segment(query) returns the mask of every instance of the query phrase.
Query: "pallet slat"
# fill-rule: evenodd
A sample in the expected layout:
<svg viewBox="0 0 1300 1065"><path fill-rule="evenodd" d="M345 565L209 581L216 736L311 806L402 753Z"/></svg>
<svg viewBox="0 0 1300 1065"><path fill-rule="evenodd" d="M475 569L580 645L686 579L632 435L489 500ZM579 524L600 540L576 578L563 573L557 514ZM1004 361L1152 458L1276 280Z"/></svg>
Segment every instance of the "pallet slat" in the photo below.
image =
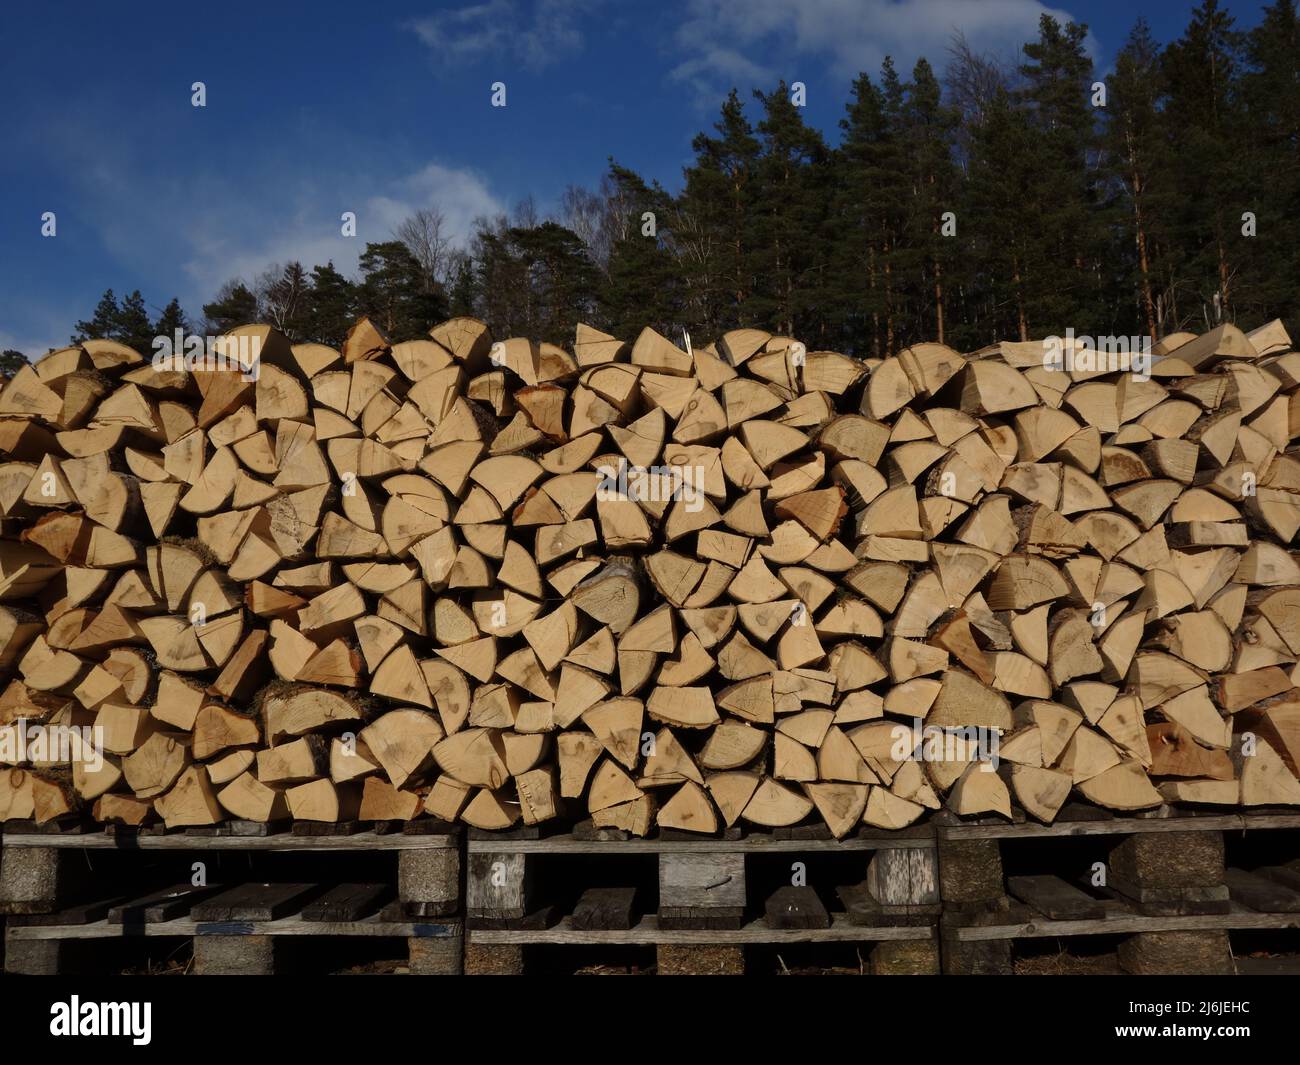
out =
<svg viewBox="0 0 1300 1065"><path fill-rule="evenodd" d="M472 933L473 942L490 945L521 944L562 944L577 945L624 944L737 945L779 943L853 942L933 939L934 932L928 928L886 927L871 928L850 923L841 913L832 916L830 928L774 930L760 919L733 930L699 929L663 929L654 915L646 915L634 928L627 930L586 930L574 928L567 917L551 928L542 930L480 930Z"/></svg>
<svg viewBox="0 0 1300 1065"><path fill-rule="evenodd" d="M1102 918L1105 912L1103 903L1056 876L1047 875L1011 876L1006 883L1011 894L1053 920L1085 920Z"/></svg>
<svg viewBox="0 0 1300 1065"><path fill-rule="evenodd" d="M940 826L937 830L941 838L951 840L989 840L1011 838L1057 837L1198 831L1274 830L1300 828L1300 814L1266 815L1239 814L1190 817L1180 813L1172 813L1167 817L1123 818L1055 823L1048 825L1032 823L983 825L979 824L960 824Z"/></svg>
<svg viewBox="0 0 1300 1065"><path fill-rule="evenodd" d="M1236 869L1227 869L1226 882L1233 900L1259 912L1278 913L1300 913L1300 892L1270 880L1266 877Z"/></svg>
<svg viewBox="0 0 1300 1065"><path fill-rule="evenodd" d="M303 908L301 915L304 920L327 922L344 922L357 920L381 910L394 893L389 886L381 884L342 883L331 887L323 894Z"/></svg>
<svg viewBox="0 0 1300 1065"><path fill-rule="evenodd" d="M1227 929L1300 929L1300 915L1258 913L1243 906L1233 906L1227 914L1180 916L1146 916L1134 913L1130 910L1109 911L1105 918L1092 920L1033 920L1011 924L973 926L954 929L949 933L958 941L971 942L1097 934L1115 935L1167 931L1197 931Z"/></svg>
<svg viewBox="0 0 1300 1065"><path fill-rule="evenodd" d="M191 911L193 918L199 923L271 921L299 908L304 900L320 891L318 885L307 883L249 883L239 885L197 904Z"/></svg>
<svg viewBox="0 0 1300 1065"><path fill-rule="evenodd" d="M141 936L150 937L189 937L205 935L272 936L344 936L402 938L445 938L459 936L463 930L460 920L433 921L392 921L373 918L343 922L306 920L297 914L269 921L223 922L201 922L188 917L124 927L104 920L84 925L10 926L4 932L9 940L68 939L106 939Z"/></svg>
<svg viewBox="0 0 1300 1065"><path fill-rule="evenodd" d="M76 850L162 850L195 851L218 850L245 851L367 851L440 850L453 849L459 846L457 834L360 833L350 836L327 835L313 836L288 833L258 837L226 835L211 836L186 833L166 834L111 834L101 833L66 835L23 833L0 833L0 846L17 848L62 848Z"/></svg>
<svg viewBox="0 0 1300 1065"><path fill-rule="evenodd" d="M117 924L136 923L153 923L174 919L189 913L194 905L225 890L221 885L195 887L188 884L178 884L113 907L107 915L109 922Z"/></svg>

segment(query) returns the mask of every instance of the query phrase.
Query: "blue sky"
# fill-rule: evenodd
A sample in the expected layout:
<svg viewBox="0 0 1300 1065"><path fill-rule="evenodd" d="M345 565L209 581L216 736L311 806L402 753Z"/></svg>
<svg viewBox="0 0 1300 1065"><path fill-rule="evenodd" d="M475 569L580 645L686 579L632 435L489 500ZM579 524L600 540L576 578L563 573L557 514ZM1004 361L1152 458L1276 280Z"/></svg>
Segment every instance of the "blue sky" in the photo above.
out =
<svg viewBox="0 0 1300 1065"><path fill-rule="evenodd" d="M309 4L10 4L0 24L0 289L0 346L36 354L64 342L104 289L141 290L154 313L176 295L192 318L226 278L254 276L271 263L297 258L309 266L330 259L350 273L366 240L383 240L411 209L436 204L459 237L469 232L474 216L507 210L528 194L546 214L569 184L595 185L609 156L677 190L695 132L708 127L729 87L770 89L780 78L807 84L809 121L833 136L853 75L891 53L904 71L923 53L939 66L951 32L958 27L980 48L1006 55L1030 36L1043 11L1088 23L1098 70L1104 73L1139 13L1163 41L1180 34L1193 2L988 0L485 0L474 4L318 2ZM1229 1L1241 29L1256 23L1261 4ZM357 212L357 237L341 237L339 215ZM507 107L490 107L491 84L506 83ZM191 84L206 84L207 107L191 107ZM57 236L41 237L41 215L55 212Z"/></svg>

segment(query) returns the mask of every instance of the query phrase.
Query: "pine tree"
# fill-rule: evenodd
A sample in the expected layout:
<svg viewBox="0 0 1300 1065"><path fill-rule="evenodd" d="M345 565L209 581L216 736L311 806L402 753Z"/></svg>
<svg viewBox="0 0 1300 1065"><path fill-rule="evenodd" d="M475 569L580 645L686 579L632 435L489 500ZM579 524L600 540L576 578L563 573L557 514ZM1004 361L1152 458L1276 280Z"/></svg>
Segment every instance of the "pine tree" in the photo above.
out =
<svg viewBox="0 0 1300 1065"><path fill-rule="evenodd" d="M368 244L359 261L362 277L358 293L360 312L368 315L393 340L409 339L425 334L436 323L446 317L446 306L441 291L432 291L424 284L424 275L419 262L401 240Z"/></svg>
<svg viewBox="0 0 1300 1065"><path fill-rule="evenodd" d="M314 266L311 275L311 282L307 297L307 306L301 326L302 334L305 339L336 347L340 347L356 316L357 295L354 284L335 269L331 260L323 266Z"/></svg>
<svg viewBox="0 0 1300 1065"><path fill-rule="evenodd" d="M452 281L448 295L449 303L449 313L454 317L476 315L477 291L473 259L469 254L458 249L452 255L452 264L450 269Z"/></svg>
<svg viewBox="0 0 1300 1065"><path fill-rule="evenodd" d="M573 335L578 321L589 321L595 312L598 277L581 237L552 220L533 225L507 226L502 218L493 227L482 227L475 242L479 273L479 292L483 314L495 335L558 338Z"/></svg>
<svg viewBox="0 0 1300 1065"><path fill-rule="evenodd" d="M539 316L534 336L563 338L574 335L578 321L591 319L595 311L598 274L588 255L584 242L572 231L551 220L532 229L521 231L518 239L520 248L528 262L538 295Z"/></svg>
<svg viewBox="0 0 1300 1065"><path fill-rule="evenodd" d="M1251 318L1291 317L1293 327L1300 326L1295 301L1295 281L1300 272L1300 21L1295 0L1278 0L1264 9L1260 24L1249 33L1245 45L1249 68L1240 81L1245 128L1249 130L1249 157L1240 161L1247 167L1254 194L1242 209L1255 211L1258 237L1241 242L1247 266L1243 286L1247 293L1236 297L1239 319L1246 305Z"/></svg>
<svg viewBox="0 0 1300 1065"><path fill-rule="evenodd" d="M922 57L914 67L903 110L901 135L911 193L904 241L911 254L899 260L899 268L918 282L914 303L918 313L913 316L908 333L909 341L934 339L943 344L946 337L946 304L945 279L951 277L954 263L960 260L953 237L944 234L945 214L956 210L956 173L953 160L956 115L943 104L940 86L929 63Z"/></svg>
<svg viewBox="0 0 1300 1065"><path fill-rule="evenodd" d="M100 299L90 319L76 323L76 333L70 340L75 344L87 339L110 339L114 337L118 322L119 314L118 302L112 289L107 289Z"/></svg>
<svg viewBox="0 0 1300 1065"><path fill-rule="evenodd" d="M697 135L691 144L697 161L685 171L685 188L678 204L677 245L688 253L681 261L688 290L688 318L713 333L754 322L748 303L754 291L753 237L755 191L761 149L734 88L724 103L715 129L719 136Z"/></svg>
<svg viewBox="0 0 1300 1065"><path fill-rule="evenodd" d="M203 311L206 321L206 331L210 334L221 334L241 325L256 321L260 317L257 297L242 281L235 279L225 283L219 291L214 301L203 306Z"/></svg>
<svg viewBox="0 0 1300 1065"><path fill-rule="evenodd" d="M666 231L674 208L670 198L658 184L648 185L638 174L610 160L607 201L610 214L609 253L605 278L599 293L602 325L616 336L632 339L647 324L663 331L680 322L680 276L666 241L675 235Z"/></svg>
<svg viewBox="0 0 1300 1065"><path fill-rule="evenodd" d="M1159 226L1167 211L1168 163L1161 126L1160 109L1163 92L1158 50L1145 20L1139 19L1117 58L1114 71L1108 79L1107 122L1104 141L1110 173L1127 218L1124 228L1132 237L1132 255L1125 253L1122 260L1131 266L1121 275L1121 293L1137 291L1143 329L1154 341L1163 334L1164 300L1157 295L1162 287L1159 252L1166 239Z"/></svg>
<svg viewBox="0 0 1300 1065"><path fill-rule="evenodd" d="M526 335L527 323L534 320L533 294L527 266L515 248L508 219L503 215L491 221L480 220L473 241L472 256L475 266L476 311L488 324L494 334L501 336Z"/></svg>
<svg viewBox="0 0 1300 1065"><path fill-rule="evenodd" d="M1184 35L1165 49L1161 67L1169 92L1162 114L1174 159L1172 170L1179 177L1173 201L1171 252L1178 272L1170 288L1190 290L1196 304L1177 307L1174 329L1197 324L1204 328L1232 315L1236 258L1243 248L1232 221L1241 214L1246 175L1239 158L1240 120L1235 80L1240 63L1241 36L1233 29L1233 18L1213 0L1205 0L1194 12Z"/></svg>
<svg viewBox="0 0 1300 1065"><path fill-rule="evenodd" d="M173 338L177 329L183 333L188 330L188 325L178 299L173 298L161 312L153 327L154 336L164 336Z"/></svg>
<svg viewBox="0 0 1300 1065"><path fill-rule="evenodd" d="M831 301L842 309L838 316L846 346L860 355L883 356L896 351L900 316L900 296L894 271L907 202L907 171L901 135L901 114L905 92L888 57L882 67L879 87L864 73L855 82L846 117L840 124L845 137L833 166L835 196L832 221L839 236L835 249Z"/></svg>
<svg viewBox="0 0 1300 1065"><path fill-rule="evenodd" d="M822 187L825 181L826 147L819 132L807 126L784 81L769 95L754 92L765 113L758 126L763 152L755 170L750 265L755 277L749 320L779 334L792 335L797 332L810 336L816 325L817 294L824 275L822 255L823 243L818 239L822 224Z"/></svg>
<svg viewBox="0 0 1300 1065"><path fill-rule="evenodd" d="M876 237L879 249L879 262L884 311L882 340L885 352L891 354L903 345L899 342L900 328L908 316L901 287L907 283L900 273L909 196L906 160L902 132L905 89L890 56L883 61L880 77L886 135L876 156L870 179L877 185L878 211Z"/></svg>
<svg viewBox="0 0 1300 1065"><path fill-rule="evenodd" d="M999 89L986 105L980 125L971 134L970 174L963 208L958 214L971 240L969 254L979 265L979 276L972 281L972 300L963 347L975 347L1009 337L1024 341L1029 337L1027 263L1047 258L1040 248L1042 238L1032 213L1026 219L1026 206L1038 185L1029 148L1034 136L1024 109L1017 108L1009 92Z"/></svg>
<svg viewBox="0 0 1300 1065"><path fill-rule="evenodd" d="M153 340L156 334L150 320L143 296L136 290L123 300L119 307L112 338L143 354L151 352L153 348Z"/></svg>
<svg viewBox="0 0 1300 1065"><path fill-rule="evenodd" d="M1091 161L1095 145L1095 117L1089 101L1093 66L1084 46L1088 27L1070 21L1063 26L1049 14L1040 17L1038 40L1024 45L1027 61L1019 68L1026 83L1021 96L1034 135L1027 146L1033 162L1028 200L1022 204L1023 223L1037 231L1037 238L1028 243L1023 271L1026 313L1032 328L1041 333L1062 333L1069 325L1088 332L1098 331L1088 322L1100 322L1103 306L1096 284L1096 267L1107 237L1100 227Z"/></svg>

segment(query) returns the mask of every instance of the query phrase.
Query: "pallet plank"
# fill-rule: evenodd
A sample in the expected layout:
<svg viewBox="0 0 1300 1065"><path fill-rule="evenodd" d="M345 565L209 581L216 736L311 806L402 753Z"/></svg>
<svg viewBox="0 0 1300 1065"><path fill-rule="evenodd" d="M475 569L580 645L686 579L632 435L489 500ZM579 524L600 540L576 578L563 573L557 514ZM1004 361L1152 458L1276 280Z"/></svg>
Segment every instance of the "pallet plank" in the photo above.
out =
<svg viewBox="0 0 1300 1065"><path fill-rule="evenodd" d="M1107 887L1132 902L1139 912L1151 916L1183 916L1225 914L1230 912L1231 902L1228 888L1225 884L1202 886L1173 887L1169 886L1153 887L1137 884L1112 874Z"/></svg>
<svg viewBox="0 0 1300 1065"><path fill-rule="evenodd" d="M1300 891L1300 859L1281 865L1265 867L1257 870L1257 874L1265 877L1270 880L1294 890Z"/></svg>
<svg viewBox="0 0 1300 1065"><path fill-rule="evenodd" d="M73 926L89 924L104 919L114 906L122 901L121 895L110 898L70 906L49 913L13 915L8 918L8 922L11 926L66 925Z"/></svg>
<svg viewBox="0 0 1300 1065"><path fill-rule="evenodd" d="M195 906L191 912L195 920L202 923L264 921L270 921L296 911L304 901L319 890L316 885L300 883L248 883L233 888Z"/></svg>
<svg viewBox="0 0 1300 1065"><path fill-rule="evenodd" d="M752 836L741 839L676 840L672 839L585 839L569 835L537 839L497 840L485 839L470 835L468 854L509 852L520 854L543 853L597 855L613 853L634 854L743 854L870 851L892 848L928 849L934 846L933 830L927 824L925 833L904 835L911 830L903 830L896 836L872 835L841 839L811 839L807 840Z"/></svg>
<svg viewBox="0 0 1300 1065"><path fill-rule="evenodd" d="M1300 892L1261 876L1237 869L1227 869L1226 880L1232 899L1260 912L1277 913L1300 913Z"/></svg>
<svg viewBox="0 0 1300 1065"><path fill-rule="evenodd" d="M943 910L939 902L884 905L874 897L867 882L859 884L843 885L836 888L837 895L849 921L854 924L865 927L884 925L909 926L923 926L933 924Z"/></svg>
<svg viewBox="0 0 1300 1065"><path fill-rule="evenodd" d="M1109 911L1104 919L1073 921L1035 920L1009 924L977 925L952 929L947 933L958 942L1100 934L1108 935L1168 931L1195 931L1225 929L1300 929L1300 915L1262 914L1235 904L1229 913L1186 916L1155 916Z"/></svg>
<svg viewBox="0 0 1300 1065"><path fill-rule="evenodd" d="M397 833L379 834L367 832L350 835L296 835L290 832L265 836L204 836L181 833L98 833L55 835L5 832L0 834L0 841L6 847L124 850L168 850L191 851L214 850L257 851L320 851L449 849L459 846L459 838L456 834L433 833Z"/></svg>
<svg viewBox="0 0 1300 1065"><path fill-rule="evenodd" d="M940 827L938 831L944 840L959 840L1129 834L1198 831L1273 830L1300 827L1300 815L1290 814L1240 814L1191 817L1180 811L1177 815L1171 814L1166 817L1130 818L1116 818L1108 820L1044 824L1033 823L988 825L964 824Z"/></svg>
<svg viewBox="0 0 1300 1065"><path fill-rule="evenodd" d="M1010 876L1007 881L1007 887L1010 894L1038 910L1051 919L1062 920L1084 920L1105 918L1105 910L1103 904L1062 879L1051 875Z"/></svg>
<svg viewBox="0 0 1300 1065"><path fill-rule="evenodd" d="M497 929L491 930L471 930L468 934L470 943L479 945L534 944L604 945L613 944L672 944L685 945L728 944L733 945L832 942L864 942L933 939L933 929L917 927L869 927L852 924L841 915L833 917L830 928L777 930L769 928L764 920L756 920L735 929L664 929L653 915L647 915L630 930L575 930L567 919L552 928L538 931Z"/></svg>
<svg viewBox="0 0 1300 1065"><path fill-rule="evenodd" d="M188 914L194 905L225 890L223 885L196 887L186 883L181 883L114 906L108 913L107 918L110 923L121 924L135 922L153 923L170 920Z"/></svg>
<svg viewBox="0 0 1300 1065"><path fill-rule="evenodd" d="M393 897L394 891L390 886L382 884L343 883L333 886L316 899L303 907L301 914L302 920L339 922L357 920L377 912Z"/></svg>
<svg viewBox="0 0 1300 1065"><path fill-rule="evenodd" d="M306 921L294 915L270 921L254 921L210 923L187 918L177 918L169 921L124 925L101 921L85 925L11 926L6 929L6 937L11 940L61 939L66 940L136 937L190 937L200 935L307 936L318 937L342 936L396 938L443 938L463 935L462 921L450 919L441 922L421 921L384 921L375 917L351 922L326 922Z"/></svg>

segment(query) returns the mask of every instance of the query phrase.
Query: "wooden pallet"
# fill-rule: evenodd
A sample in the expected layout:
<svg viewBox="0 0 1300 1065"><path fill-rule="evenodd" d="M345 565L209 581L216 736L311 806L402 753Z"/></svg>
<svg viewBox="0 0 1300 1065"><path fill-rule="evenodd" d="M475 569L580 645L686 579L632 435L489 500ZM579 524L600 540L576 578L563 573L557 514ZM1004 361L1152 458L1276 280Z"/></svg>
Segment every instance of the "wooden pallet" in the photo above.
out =
<svg viewBox="0 0 1300 1065"><path fill-rule="evenodd" d="M471 831L467 842L466 971L487 973L522 972L525 947L591 945L655 946L659 972L743 972L745 946L835 942L873 944L873 966L880 971L937 971L935 928L939 912L933 831L926 827L891 834L869 829L838 841L820 833L729 833L712 838L665 833L644 840L580 825L572 834L546 836L528 830L504 835ZM654 857L656 878L650 884L651 866L620 874L635 882L585 890L569 912L563 912L549 886L556 880L538 874L541 862L558 858L612 858L630 855ZM829 855L861 855L860 883L812 886L791 884L767 894L752 883L752 861L769 855Z"/></svg>
<svg viewBox="0 0 1300 1065"><path fill-rule="evenodd" d="M278 884L243 884L230 889L166 889L137 898L81 905L46 915L10 916L6 933L7 956L16 960L13 972L59 972L59 946L70 942L119 941L143 938L193 938L194 971L199 974L272 974L276 969L279 937L315 937L326 940L342 937L406 938L413 972L459 972L462 928L460 918L421 920L407 917L389 884L342 884L336 885Z"/></svg>
<svg viewBox="0 0 1300 1065"><path fill-rule="evenodd" d="M568 947L654 947L660 972L743 972L746 949L798 944L867 944L875 972L1009 972L1013 942L1050 937L1121 935L1120 963L1139 972L1228 971L1227 932L1300 928L1300 862L1250 872L1223 868L1224 833L1300 828L1296 812L1201 813L1165 808L1138 816L1112 816L1089 807L1067 808L1054 825L960 820L944 815L899 833L868 829L838 841L817 830L730 832L711 838L669 832L643 839L585 825L558 835L531 829L463 835L437 823L346 825L324 836L308 828L231 823L195 831L106 831L103 827L6 825L0 836L0 911L12 914L5 935L7 972L60 971L62 945L171 936L193 938L197 972L269 972L281 937L396 937L408 940L412 971L461 972L487 972L521 972L526 951ZM100 852L397 853L396 884L349 884L348 873L277 901L271 885L234 884L200 893L160 884L150 897L88 899L72 865ZM1051 872L1006 878L1001 853L1018 841L1091 836L1109 865L1105 889L1069 882ZM846 883L760 888L751 868L767 856L861 856L861 876ZM563 905L539 867L554 860L619 858L640 866L621 886L592 888ZM246 911L199 908L231 890L250 892ZM1195 876L1152 876L1179 863ZM1127 845L1126 868L1109 858ZM113 906L133 917L111 920Z"/></svg>
<svg viewBox="0 0 1300 1065"><path fill-rule="evenodd" d="M1300 829L1300 813L1269 810L1245 813L1204 813L1165 807L1133 816L1113 816L1089 807L1066 808L1053 825L988 820L961 822L944 814L935 818L944 911L941 937L945 973L1010 973L1013 941L1054 936L1120 935L1119 961L1127 971L1141 973L1232 973L1228 930L1295 928L1300 905L1300 873L1294 886L1224 867L1224 833ZM1069 837L1096 838L1098 866L1105 876L1076 883L1048 868L1039 875L1003 877L1003 849L1020 841ZM1044 866L1051 860L1041 851Z"/></svg>
<svg viewBox="0 0 1300 1065"><path fill-rule="evenodd" d="M430 821L412 823L406 831L388 831L386 825L349 825L334 833L319 834L301 827L276 829L232 823L213 829L177 832L39 831L9 823L0 839L0 912L7 913L5 971L17 973L59 972L66 968L64 946L77 942L181 936L194 938L195 973L254 973L273 971L277 936L406 938L413 972L459 973L462 965L461 829ZM104 851L119 853L154 851L198 855L214 852L321 854L396 853L395 874L383 883L350 883L346 861L339 864L340 876L325 883L228 883L219 887L158 883L142 894L96 880L93 891L75 864Z"/></svg>

